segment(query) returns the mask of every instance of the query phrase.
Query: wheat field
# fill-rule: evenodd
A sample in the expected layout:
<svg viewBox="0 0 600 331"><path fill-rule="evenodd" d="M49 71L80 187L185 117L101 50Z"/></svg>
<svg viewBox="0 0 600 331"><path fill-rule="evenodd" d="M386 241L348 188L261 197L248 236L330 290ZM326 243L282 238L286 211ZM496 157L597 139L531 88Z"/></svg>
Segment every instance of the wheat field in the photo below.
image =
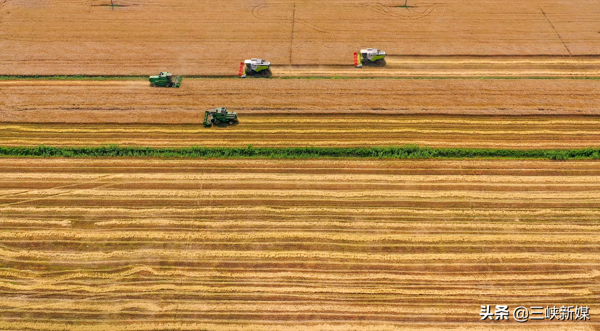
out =
<svg viewBox="0 0 600 331"><path fill-rule="evenodd" d="M506 116L502 117L494 116L385 115L365 114L329 114L325 116L318 114L272 114L268 115L239 113L240 124L232 126L203 128L201 116L196 124L64 124L44 124L6 123L0 124L0 144L4 146L93 146L115 144L124 146L161 147L211 146L218 147L245 147L249 145L260 147L302 147L307 146L330 147L401 146L411 144L434 147L527 149L557 149L584 148L600 146L600 134L596 129L600 123L599 117L581 116Z"/></svg>
<svg viewBox="0 0 600 331"><path fill-rule="evenodd" d="M24 159L0 159L0 253L1 329L68 330L241 330L322 330L481 329L479 306L483 304L532 305L587 305L597 312L600 273L599 242L600 168L598 162L505 161L246 160ZM524 325L527 329L590 329L598 325L592 314L592 322L543 322Z"/></svg>

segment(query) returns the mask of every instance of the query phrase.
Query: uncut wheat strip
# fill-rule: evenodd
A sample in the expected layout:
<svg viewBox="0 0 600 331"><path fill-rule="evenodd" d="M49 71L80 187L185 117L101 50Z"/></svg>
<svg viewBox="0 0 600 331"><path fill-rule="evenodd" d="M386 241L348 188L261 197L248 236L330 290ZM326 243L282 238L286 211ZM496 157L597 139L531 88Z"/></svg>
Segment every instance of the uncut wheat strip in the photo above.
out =
<svg viewBox="0 0 600 331"><path fill-rule="evenodd" d="M273 122L295 126L308 126L316 124L326 127L335 127L347 124L351 125L358 124L364 125L365 118L369 118L369 125L383 125L387 126L402 125L412 126L421 125L434 126L438 125L463 126L492 127L503 126L509 127L520 125L529 127L536 126L544 127L549 126L592 126L600 123L600 117L582 117L574 116L564 117L542 116L531 116L524 118L514 116L509 119L486 116L425 116L417 117L408 115L398 116L369 116L362 114L357 115L341 114L328 115L336 121L329 123L323 123L322 118L311 114L299 115L291 115L273 114L268 118L247 113L244 117L244 123L268 127L265 123ZM0 130L10 130L26 132L69 132L73 133L80 132L111 132L120 130L124 133L133 132L162 132L166 133L177 132L188 132L195 133L207 131L191 125L175 126L164 124L118 124L100 125L94 124L66 125L58 123L49 125L0 123Z"/></svg>
<svg viewBox="0 0 600 331"><path fill-rule="evenodd" d="M183 277L189 281L196 279L225 279L233 281L237 279L271 280L323 280L347 282L372 281L417 282L433 281L438 282L476 282L513 280L530 281L564 281L569 280L574 282L591 280L600 276L600 271L594 270L584 271L577 269L562 273L547 273L540 271L512 271L508 273L485 273L460 271L456 273L444 271L413 274L385 272L357 271L350 273L335 271L328 272L322 271L315 272L305 268L300 271L284 271L268 270L260 272L232 270L228 269L196 271L186 267L185 269L160 267L153 267L145 265L131 266L98 270L73 269L66 272L45 272L20 269L0 269L0 277L23 280L33 280L37 283L52 283L76 279L113 280L119 280L138 276L163 278L172 277L178 278ZM440 280L440 274L445 274L444 278Z"/></svg>
<svg viewBox="0 0 600 331"><path fill-rule="evenodd" d="M598 173L596 160L568 161L571 168L559 167L560 163L548 160L495 160L477 159L455 160L450 159L428 160L367 159L360 163L355 159L317 159L281 160L271 159L271 163L257 163L267 159L231 159L218 165L216 161L225 159L181 159L179 164L165 159L161 165L155 163L157 158L126 159L106 158L106 163L97 163L95 167L92 159L66 158L23 158L24 163L38 160L38 164L21 165L21 171L16 171L17 162L4 166L0 173L3 177L18 176L36 177L47 176L84 176L119 173L115 170L121 167L121 173L142 176L157 176L161 175L170 177L198 175L209 170L213 171L211 175L226 172L242 175L270 174L275 175L280 174L317 175L316 170L322 171L325 176L334 172L344 175L381 175L376 172L382 172L386 175L399 175L408 170L413 176L432 175L455 175L457 171L465 172L470 171L475 172L480 176L492 175L497 176L548 176L547 171L555 175L584 175L588 172L593 174ZM40 167L42 164L53 161L68 161L77 166L71 167L67 162L64 167L52 166ZM127 165L127 161L135 161L140 165L132 167ZM145 167L137 162L149 162ZM182 163L189 165L185 167L178 166ZM344 161L348 162L346 166L342 165ZM82 164L84 160L91 163ZM65 170L57 173L57 169ZM513 167L503 166L509 164ZM163 170L158 172L153 169ZM546 165L545 162L553 162ZM170 169L169 165L176 169Z"/></svg>
<svg viewBox="0 0 600 331"><path fill-rule="evenodd" d="M285 228L290 231L305 230L324 231L333 230L342 232L349 231L363 231L367 228L371 234L380 231L423 231L430 233L467 233L484 231L490 233L500 233L516 231L525 231L538 234L558 232L565 233L595 233L600 231L600 226L575 223L571 214L571 222L564 224L555 224L527 222L527 224L515 224L515 218L492 218L489 224L489 216L474 223L462 223L442 224L438 221L426 219L430 216L424 217L415 223L415 218L401 219L397 218L389 220L382 218L377 218L367 221L355 219L351 221L319 217L319 221L308 220L303 217L296 219L285 219L276 218L272 220L248 219L247 215L227 216L224 220L211 220L198 219L189 220L173 219L142 219L138 218L109 220L89 220L96 229L109 230L114 230L128 229L132 230L143 229L151 231L161 227L166 227L173 231L185 231L202 229L204 231L243 231L265 229L272 227ZM54 220L4 217L0 216L0 224L3 228L13 230L18 227L23 227L29 229L46 229L52 227L69 229L73 227L73 221L67 220L52 221ZM539 221L548 220L548 214ZM472 219L470 214L464 221ZM505 225L510 221L510 229ZM590 217L580 215L578 217Z"/></svg>
<svg viewBox="0 0 600 331"><path fill-rule="evenodd" d="M507 189L503 191L488 191L480 187L470 190L468 186L461 190L452 189L444 190L439 188L435 191L423 190L404 189L400 186L394 190L377 190L377 188L337 190L315 190L290 188L286 190L275 189L251 190L233 188L221 190L217 189L189 189L183 190L163 189L149 189L151 188L121 190L106 188L65 189L29 190L18 197L43 196L50 192L72 198L103 199L110 197L121 199L132 198L158 198L167 200L172 199L208 198L212 197L224 199L232 198L243 199L256 199L274 197L285 199L307 199L322 198L331 200L336 199L367 199L371 200L406 199L488 200L505 201L526 199L533 200L563 200L594 201L600 199L600 184L585 185L585 191L560 191L561 186L555 186L551 187L541 186L534 190L524 192Z"/></svg>
<svg viewBox="0 0 600 331"><path fill-rule="evenodd" d="M256 147L354 147L369 146L373 147L412 144L440 148L444 147L451 148L477 148L500 149L508 148L515 149L557 149L588 148L596 143L594 139L581 139L557 142L551 139L542 139L529 137L533 140L503 141L492 138L483 140L465 140L455 136L456 141L448 141L444 139L432 137L425 140L416 137L387 139L389 140L372 139L368 136L360 137L347 137L343 140L331 140L326 137L303 137L276 140L268 139L257 140L240 138L235 140L230 140L225 143L219 140L202 140L202 147L245 147L249 144ZM34 147L42 144L57 147L83 147L113 144L137 147L188 147L197 146L200 140L195 139L139 139L125 138L119 139L107 138L99 139L67 138L50 141L46 139L5 139L3 146L21 147L25 146Z"/></svg>
<svg viewBox="0 0 600 331"><path fill-rule="evenodd" d="M242 172L255 169L343 169L347 168L351 170L376 169L439 169L450 170L465 167L476 169L493 169L516 170L524 167L528 169L537 169L541 171L549 169L565 169L562 165L549 160L438 160L434 162L430 160L391 160L384 162L380 160L366 160L356 159L352 160L316 159L289 160L283 159L235 159L225 160L216 158L199 160L191 159L168 160L160 159L121 159L117 158L89 159L84 160L75 158L1 158L0 165L6 167L18 165L29 171L33 170L43 173L45 169L51 170L59 167L67 172L76 172L82 169L101 169L111 167L122 167L123 171L130 170L142 171L157 168L166 168L167 166L184 169L203 168L201 169L235 168ZM589 170L594 163L593 161L568 161L575 171L580 170Z"/></svg>
<svg viewBox="0 0 600 331"><path fill-rule="evenodd" d="M48 159L30 158L0 158L0 166L13 167L36 169L37 172L44 173L43 169L59 168L67 172L77 171L90 168L104 168L111 169L120 167L124 170L150 170L157 167L163 169L176 168L178 172L182 169L201 169L236 168L241 172L254 169L286 169L292 171L305 169L368 170L394 169L399 171L412 169L423 170L439 169L448 171L458 169L487 171L497 169L507 171L534 170L540 173L554 169L574 173L597 169L598 161L568 161L569 167L565 169L565 163L548 160L394 160L341 160L305 159L301 160L269 159L225 159L189 160L125 159L112 158L108 159L75 159L53 158Z"/></svg>
<svg viewBox="0 0 600 331"><path fill-rule="evenodd" d="M408 236L403 233L385 235L381 234L361 233L357 234L343 233L304 232L298 231L288 232L284 229L270 232L269 230L259 231L248 231L244 233L219 233L199 231L193 232L186 231L172 232L148 231L144 230L138 231L129 230L125 231L96 231L59 229L61 230L10 230L0 231L0 239L7 240L27 239L32 240L67 240L122 241L137 240L181 242L200 241L208 243L215 242L245 243L270 241L271 242L302 243L334 242L340 245L353 245L374 247L376 242L386 246L395 243L433 243L437 244L491 242L504 242L512 244L527 243L572 243L600 243L600 234L594 233L587 234L547 233L542 236L535 234L485 234L477 233L469 234L465 233L457 234L412 234Z"/></svg>
<svg viewBox="0 0 600 331"><path fill-rule="evenodd" d="M463 294L464 288L460 287L454 288L440 288L433 286L424 291L419 288L410 288L405 286L393 287L388 284L383 284L380 288L374 287L359 287L355 288L349 287L340 288L333 283L328 286L317 284L312 286L302 283L296 285L286 284L282 286L270 286L267 282L264 286L247 284L214 286L208 285L183 285L175 280L176 283L148 284L134 285L135 284L117 285L109 284L105 285L63 284L55 284L51 285L43 284L18 284L0 281L0 286L4 291L9 290L24 292L54 292L58 291L67 293L71 292L104 293L159 293L163 291L170 291L183 294L188 293L269 293L273 294L308 293L334 294L393 295L421 295L425 292L429 295L442 296L449 296L459 294ZM590 296L594 294L591 289L579 286L567 286L558 283L555 287L549 287L544 290L543 296L569 295L574 296ZM506 295L514 290L509 286L503 288L493 287L484 287L475 284L472 289L474 295ZM518 295L525 297L530 296L540 296L539 289L535 288L519 290Z"/></svg>
<svg viewBox="0 0 600 331"><path fill-rule="evenodd" d="M511 285L515 282L507 278L491 285L485 281L476 280L462 281L455 281L449 280L441 282L437 281L387 280L370 279L362 280L330 280L301 278L301 279L261 278L251 280L226 278L220 279L197 279L185 280L165 277L159 278L138 277L112 280L96 279L69 280L58 282L39 282L35 280L9 280L20 287L17 291L13 288L3 290L11 294L35 290L39 290L39 297L43 298L55 291L65 290L65 297L78 297L77 289L83 286L97 287L106 293L97 296L112 299L136 297L142 299L150 297L147 292L155 292L156 288L140 292L136 291L144 286L178 285L170 291L182 293L181 287L197 286L214 288L214 292L188 292L192 296L214 297L222 288L235 289L234 291L221 291L235 297L236 292L243 292L244 287L251 286L262 289L254 291L249 289L248 293L257 292L257 296L261 294L274 295L262 290L267 287L294 288L332 288L343 287L347 292L331 292L331 299L342 297L346 294L351 295L360 294L363 290L378 289L380 294L393 297L394 293L384 293L385 289L408 289L412 291L433 289L445 292L462 291L461 295L468 297L476 294L480 288L496 288L500 290L511 291L523 288L536 289L545 288L562 289L566 292L577 291L574 295L593 298L593 293L580 291L587 290L596 291L598 288L592 280L581 279L554 281L549 280L539 281L526 280L525 283ZM537 293L533 296L548 297L554 295L566 296L565 292L545 293ZM119 292L114 290L115 285L120 288L132 287L130 292ZM323 291L317 291L326 298L328 294ZM301 290L289 292L297 292L299 296L304 296ZM438 277L445 277L445 274L438 274ZM397 293L403 296L411 293ZM522 296L532 296L530 292ZM175 299L174 293L170 293L171 297Z"/></svg>
<svg viewBox="0 0 600 331"><path fill-rule="evenodd" d="M303 304L298 302L270 303L251 302L223 304L216 303L208 304L199 304L194 301L178 301L171 303L163 303L159 306L155 302L146 300L138 300L126 304L118 303L101 302L94 304L82 302L75 303L57 302L32 303L28 305L5 305L14 312L64 314L114 314L118 313L147 315L156 314L166 315L171 314L199 313L215 315L235 312L239 314L268 313L275 315L285 313L304 313L347 314L351 313L364 315L371 314L417 314L423 311L424 305L414 304L401 305L386 303L372 303L362 304L358 302L347 304L322 303L317 301L312 304L308 303ZM473 305L445 305L444 304L427 306L428 315L472 316Z"/></svg>
<svg viewBox="0 0 600 331"><path fill-rule="evenodd" d="M191 321L171 322L160 321L142 322L138 321L126 323L113 322L108 323L104 320L79 322L41 321L37 322L3 321L4 328L11 330L44 330L53 331L58 330L99 331L112 331L116 328L126 331L139 331L170 330L192 331L203 330L236 331L240 330L257 331L263 331L267 329L277 331L312 331L316 329L326 331L343 331L360 329L366 331L415 331L415 322L407 326L400 326L397 322L373 321L355 321L351 323L344 321L331 321L318 319L320 320L280 321L271 324L264 321L237 321L225 320L220 323ZM428 331L437 331L442 327L447 330L482 331L481 325L469 325L464 323L450 322L422 319L418 324L419 330ZM559 325L552 325L552 330L563 331L594 331L594 325ZM541 325L525 325L519 329L534 331L547 331L549 326ZM497 330L513 330L515 326L507 326L501 325L493 328Z"/></svg>
<svg viewBox="0 0 600 331"><path fill-rule="evenodd" d="M54 80L32 79L16 79L14 80L0 80L0 87L20 87L39 86L46 87L61 86L59 87L68 86L111 87L119 86L120 87L124 86L131 87L146 87L149 83L145 81L135 80L122 80L118 79L112 80Z"/></svg>
<svg viewBox="0 0 600 331"><path fill-rule="evenodd" d="M119 302L112 302L104 300L94 303L84 302L73 302L66 300L32 300L28 301L13 299L9 302L3 303L8 310L25 312L60 313L93 313L97 312L106 313L132 313L137 312L141 314L164 313L184 313L188 312L221 313L231 312L242 313L259 313L263 312L284 313L322 312L327 313L379 313L416 314L423 311L424 305L416 302L400 304L375 302L370 298L369 302L336 303L315 301L311 304L309 300L303 301L292 300L284 302L263 302L257 301L235 302L216 302L200 303L196 301L185 300L167 301L162 299L160 304L150 300L119 300ZM434 315L438 314L467 315L472 314L473 304L460 304L448 305L443 302L427 305L427 313Z"/></svg>
<svg viewBox="0 0 600 331"><path fill-rule="evenodd" d="M244 219L222 221L215 224L214 220L206 222L200 220L190 221L164 220L149 221L136 219L129 221L100 221L94 222L94 227L109 229L122 227L134 230L138 228L147 229L151 226L166 226L175 229L179 225L185 225L192 226L206 230L221 229L228 231L238 228L246 230L245 226L250 226L255 229L268 228L274 226L291 229L313 229L317 231L324 231L330 229L341 232L350 230L355 231L363 231L368 228L370 232L381 231L391 231L421 230L429 233L444 232L449 233L457 232L464 233L484 231L491 233L500 233L512 231L526 231L530 233L551 233L555 232L568 233L594 233L600 231L600 226L576 224L571 222L565 225L557 224L548 224L528 222L528 224L515 224L514 219L509 219L512 223L508 229L505 222L485 223L486 219L480 220L476 223L454 223L447 225L434 221L420 220L417 224L412 219L404 221L397 219L385 221L381 219L377 219L367 222L359 220L354 220L350 223L346 221L331 220L309 221L300 219L291 221L260 221ZM12 221L4 221L0 219L0 224L17 224L18 220ZM35 223L46 228L45 222L41 221ZM70 227L67 222L59 224L64 227Z"/></svg>
<svg viewBox="0 0 600 331"><path fill-rule="evenodd" d="M315 313L319 315L329 315L336 314L345 315L353 313L366 317L370 315L388 316L392 314L403 316L410 316L414 315L433 317L451 316L468 318L473 316L473 303L470 307L465 304L459 305L435 305L426 306L421 304L409 305L401 305L386 303L382 303L367 305L356 303L344 305L339 305L315 302L314 306L294 302L278 303L273 303L266 306L248 303L244 308L244 304L233 304L215 308L211 305L200 305L185 301L174 304L165 304L163 309L156 308L151 302L143 301L139 304L132 303L126 306L122 305L115 305L118 309L112 308L106 303L91 306L83 304L81 308L67 306L63 307L53 305L47 308L39 308L19 309L14 312L65 314L75 315L85 313L89 314L102 313L109 314L122 313L130 316L121 316L126 319L132 315L147 315L156 314L161 316L151 316L157 319L165 319L169 315L174 314L199 313L210 314L204 318L213 321L217 315L234 312L241 315L271 312L275 316L279 315ZM591 309L598 308L591 305ZM424 307L428 307L425 314Z"/></svg>
<svg viewBox="0 0 600 331"><path fill-rule="evenodd" d="M557 149L588 148L596 144L595 138L582 138L558 142L550 138L546 139L528 137L533 140L499 140L492 137L485 139L463 139L455 136L455 140L451 141L441 138L432 137L425 140L415 137L401 137L384 140L368 136L354 137L347 137L343 140L332 140L327 137L300 137L274 140L270 139L257 140L241 138L228 140L225 144L220 140L202 140L202 147L245 147L249 144L255 147L356 147L367 146L374 147L413 144L438 148L461 148L514 149ZM99 146L113 144L137 147L154 147L158 148L171 147L190 147L197 146L201 140L193 139L182 139L178 137L171 139L106 138L98 139L77 138L55 139L51 141L44 139L6 139L2 145L16 147L26 146L33 147L43 144L58 147L78 147Z"/></svg>
<svg viewBox="0 0 600 331"><path fill-rule="evenodd" d="M230 215L234 213L249 216L279 215L283 216L296 215L303 217L311 216L322 218L331 215L365 216L398 217L407 216L405 217L423 216L435 219L445 219L449 217L468 217L472 218L499 217L504 217L516 220L525 217L531 217L538 219L549 217L580 217L592 222L599 219L600 211L596 209L579 208L575 210L564 209L530 208L519 210L493 210L487 209L483 210L471 209L441 210L394 208L354 208L308 207L275 208L266 206L248 207L218 207L192 206L185 208L155 208L135 209L119 207L34 207L0 206L0 211L7 214L20 215L33 215L38 216L42 213L48 215L93 215L102 216L102 218L142 217L146 216L154 218L157 214L166 217L188 217L192 214L199 218L203 215Z"/></svg>
<svg viewBox="0 0 600 331"><path fill-rule="evenodd" d="M373 121L369 124L374 126L370 128L364 126L364 118L361 127L350 126L342 129L339 121L327 126L319 125L319 128L307 129L294 129L302 126L310 127L307 123L298 124L293 122L289 128L273 128L265 124L270 122L260 122L264 127L252 129L240 126L232 127L227 130L227 134L242 134L251 135L259 133L274 135L309 134L337 134L342 133L365 134L371 134L384 132L388 134L399 133L448 134L484 134L505 135L512 134L525 136L530 135L598 135L592 128L599 123L589 123L589 130L583 130L576 128L567 128L561 127L553 129L548 128L535 130L519 128L499 130L497 123L489 124L489 130L481 130L481 124L477 123L477 126L469 129L463 127L457 128L439 128L435 129L429 128L416 128L410 127L398 128L388 124L384 127L378 126ZM11 136L22 133L39 133L60 134L90 134L94 135L113 134L133 135L142 133L147 134L201 134L212 135L225 132L208 131L203 128L194 128L188 127L165 129L160 126L150 129L110 127L104 126L100 128L77 128L72 125L67 128L51 128L39 129L12 127L0 127L0 130L11 130ZM508 124L512 126L518 123Z"/></svg>
<svg viewBox="0 0 600 331"><path fill-rule="evenodd" d="M511 260L531 262L532 258L538 262L547 261L563 262L568 261L576 261L590 263L599 263L600 256L594 253L549 253L533 257L530 253L469 253L465 254L451 253L420 254L366 253L354 253L315 251L234 251L230 250L212 251L199 251L163 250L143 249L132 251L90 252L55 252L34 250L20 251L0 249L0 258L7 260L23 262L28 261L46 261L79 262L93 261L96 263L126 261L133 263L140 261L165 260L176 261L193 261L214 259L219 260L227 259L234 260L304 260L351 261L355 264L365 260L370 263L385 262L447 261L452 260L487 262L494 262L500 260L507 261Z"/></svg>
<svg viewBox="0 0 600 331"><path fill-rule="evenodd" d="M112 175L119 178L107 178L103 181L116 180L122 183L140 180L147 182L154 181L158 183L164 181L175 182L179 181L183 183L191 181L229 181L233 182L240 181L253 181L257 183L272 182L296 182L300 181L326 183L353 182L358 184L379 182L386 183L500 183L527 184L548 183L591 184L600 182L600 176L581 175L573 176L566 176L562 175L550 176L541 174L537 175L499 175L469 174L466 169L464 175L426 175L376 174L314 174L292 173L270 173L266 172L256 173L241 172L231 168L231 172L221 173L188 174L156 173L133 173ZM43 182L47 181L84 180L101 180L100 176L107 176L107 173L90 174L86 173L5 173L0 173L0 181L38 181ZM294 172L294 169L289 169L288 172Z"/></svg>

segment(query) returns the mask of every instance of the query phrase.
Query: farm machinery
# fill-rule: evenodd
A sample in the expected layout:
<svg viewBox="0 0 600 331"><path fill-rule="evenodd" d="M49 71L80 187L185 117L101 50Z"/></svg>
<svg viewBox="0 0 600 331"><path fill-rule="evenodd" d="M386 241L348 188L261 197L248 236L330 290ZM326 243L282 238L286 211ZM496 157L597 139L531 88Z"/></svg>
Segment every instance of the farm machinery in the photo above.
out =
<svg viewBox="0 0 600 331"><path fill-rule="evenodd" d="M182 76L173 76L173 74L168 72L161 72L156 76L150 76L149 79L150 85L153 87L165 87L169 88L172 87L179 88L182 80Z"/></svg>
<svg viewBox="0 0 600 331"><path fill-rule="evenodd" d="M354 54L354 64L357 68L361 68L363 65L378 66L385 66L386 64L385 58L387 54L383 51L373 48L366 48L368 49L363 49L359 52Z"/></svg>
<svg viewBox="0 0 600 331"><path fill-rule="evenodd" d="M272 73L270 67L270 62L259 59L254 58L249 60L245 60L244 62L240 63L239 76L242 78L249 76L265 77L266 78L271 77Z"/></svg>
<svg viewBox="0 0 600 331"><path fill-rule="evenodd" d="M203 124L206 127L210 127L215 124L216 126L228 124L231 125L238 124L237 112L229 112L223 107L219 107L211 110L205 111L205 114Z"/></svg>

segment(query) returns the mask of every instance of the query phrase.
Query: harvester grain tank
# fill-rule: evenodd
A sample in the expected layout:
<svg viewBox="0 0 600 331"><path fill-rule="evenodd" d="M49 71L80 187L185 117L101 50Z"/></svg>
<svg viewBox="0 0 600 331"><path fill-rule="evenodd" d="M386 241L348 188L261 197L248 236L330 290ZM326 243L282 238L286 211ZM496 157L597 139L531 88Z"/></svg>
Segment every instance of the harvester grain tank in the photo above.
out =
<svg viewBox="0 0 600 331"><path fill-rule="evenodd" d="M149 77L149 82L152 87L165 87L169 88L172 87L179 88L182 80L182 76L173 76L173 74L168 72L160 72L159 75Z"/></svg>
<svg viewBox="0 0 600 331"><path fill-rule="evenodd" d="M206 127L210 127L213 125L218 125L216 126L227 124L231 125L238 124L237 112L231 112L227 111L225 107L220 107L206 111L205 110L205 114L203 124Z"/></svg>
<svg viewBox="0 0 600 331"><path fill-rule="evenodd" d="M261 59L253 58L240 63L239 76L243 78L250 76L264 77L266 78L271 77L272 73L270 67L271 66L270 62Z"/></svg>
<svg viewBox="0 0 600 331"><path fill-rule="evenodd" d="M363 65L380 66L385 66L386 64L385 58L387 54L383 51L373 48L366 48L368 49L363 49L359 52L354 54L354 65L360 69Z"/></svg>

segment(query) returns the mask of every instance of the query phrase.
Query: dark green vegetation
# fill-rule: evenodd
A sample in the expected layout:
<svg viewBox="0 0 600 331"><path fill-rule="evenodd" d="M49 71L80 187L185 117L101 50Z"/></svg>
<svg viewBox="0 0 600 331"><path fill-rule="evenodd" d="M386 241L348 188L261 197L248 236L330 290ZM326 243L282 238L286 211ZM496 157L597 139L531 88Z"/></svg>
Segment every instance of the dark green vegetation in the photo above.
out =
<svg viewBox="0 0 600 331"><path fill-rule="evenodd" d="M8 147L0 146L0 157L143 157L168 158L278 158L282 159L299 158L373 158L396 159L481 158L534 159L568 160L573 159L600 159L600 148L573 149L561 150L525 150L503 149L432 148L415 146L391 147L354 147L346 148L324 147L309 147L279 148L263 147L257 148L250 146L245 148L205 147L171 148L125 147L111 145L96 147L51 147L47 146L29 147Z"/></svg>

